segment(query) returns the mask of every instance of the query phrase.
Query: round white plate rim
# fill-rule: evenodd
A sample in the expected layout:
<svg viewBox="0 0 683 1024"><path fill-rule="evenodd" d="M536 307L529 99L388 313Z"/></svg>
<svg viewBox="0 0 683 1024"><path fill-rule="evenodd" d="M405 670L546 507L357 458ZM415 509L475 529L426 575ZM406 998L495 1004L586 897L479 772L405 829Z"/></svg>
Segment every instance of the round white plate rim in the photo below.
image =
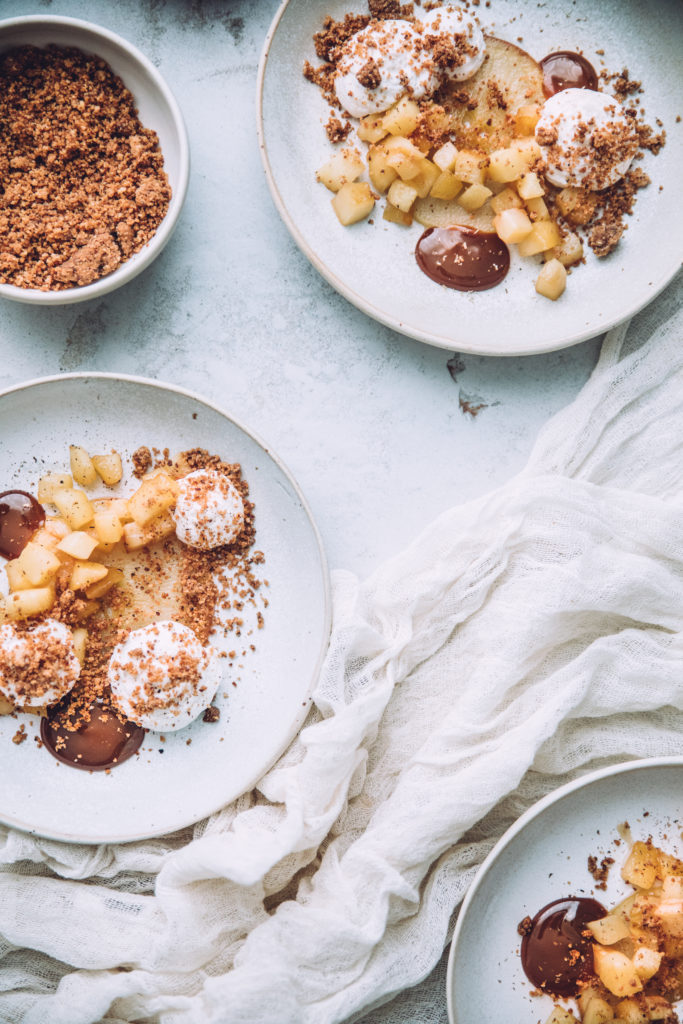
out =
<svg viewBox="0 0 683 1024"><path fill-rule="evenodd" d="M447 1011L449 1024L461 1024L455 1019L452 997L457 947L469 909L475 899L484 879L493 865L502 855L510 844L525 828L528 824L540 816L549 808L555 805L578 790L615 775L666 767L683 767L683 755L671 755L663 757L643 758L622 762L589 772L554 790L528 808L504 833L484 860L467 892L460 909L450 946L446 976Z"/></svg>
<svg viewBox="0 0 683 1024"><path fill-rule="evenodd" d="M37 297L43 306L65 305L101 297L131 281L140 274L165 247L174 233L188 191L191 163L187 128L179 105L172 91L158 69L140 49L125 38L98 23L76 17L59 15L26 15L0 20L0 34L3 30L32 25L52 25L80 30L102 38L114 46L133 56L154 82L167 104L178 132L178 156L179 178L174 188L169 209L154 236L154 248L150 253L151 241L119 268L120 272L115 281L111 282L111 276L81 287L76 298L67 289L58 292L46 293L36 289L12 290L10 286L0 284L0 297L23 303L29 303Z"/></svg>
<svg viewBox="0 0 683 1024"><path fill-rule="evenodd" d="M622 315L607 318L603 323L569 334L546 345L534 345L527 348L517 345L514 350L472 344L461 338L457 339L426 331L412 330L351 288L322 261L306 240L289 211L277 185L269 157L264 125L263 110L265 82L271 45L284 15L292 0L283 0L274 16L264 43L258 66L256 112L258 143L267 183L277 211L298 247L324 279L345 298L363 312L377 321L405 336L445 350L496 357L513 357L549 353L567 348L603 334L613 328L628 321L661 293L678 270L680 262L662 274L658 281L653 281L647 299L634 302Z"/></svg>
<svg viewBox="0 0 683 1024"><path fill-rule="evenodd" d="M323 623L318 654L305 693L310 697L326 653L331 630L332 614L331 588L329 570L320 532L307 501L296 480L283 461L257 434L219 406L194 391L172 384L135 375L106 372L91 371L66 373L34 378L0 390L0 403L6 396L30 390L34 387L60 383L66 380L104 380L154 388L161 392L170 392L204 406L230 422L255 443L286 477L300 503L312 532L320 562L324 598ZM157 837L193 824L197 817L172 829L167 828L132 833L114 837L108 834L94 835L81 835L65 832L37 830L29 824L7 815L0 810L0 821L13 828L49 839L92 845L103 843L119 844ZM288 738L271 758L270 763L242 788L245 792L254 787L265 772L271 768L297 734L309 711L309 705L305 700L294 716ZM211 814L224 806L223 801Z"/></svg>

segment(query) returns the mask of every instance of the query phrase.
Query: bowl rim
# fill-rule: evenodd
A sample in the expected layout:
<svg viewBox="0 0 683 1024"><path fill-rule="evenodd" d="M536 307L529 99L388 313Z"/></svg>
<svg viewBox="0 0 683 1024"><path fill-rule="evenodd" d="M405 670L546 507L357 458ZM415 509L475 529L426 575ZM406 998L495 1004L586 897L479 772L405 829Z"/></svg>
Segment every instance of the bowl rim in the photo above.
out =
<svg viewBox="0 0 683 1024"><path fill-rule="evenodd" d="M124 52L142 67L168 108L177 138L178 148L178 181L173 189L169 207L157 230L146 245L111 273L89 284L55 291L32 288L24 289L14 285L0 284L0 298L36 305L64 305L100 297L126 284L146 268L163 249L174 231L187 194L190 171L189 137L181 109L173 93L161 73L146 55L128 40L98 23L75 17L58 15L25 15L0 20L0 49L4 32L9 29L36 26L56 26L74 29L93 36L94 40L103 39Z"/></svg>
<svg viewBox="0 0 683 1024"><path fill-rule="evenodd" d="M508 846L527 825L551 806L574 792L610 776L663 767L674 767L683 768L683 755L656 756L623 761L585 773L548 793L533 804L504 832L481 864L462 901L450 944L446 975L446 999L449 1024L457 1024L453 1002L453 993L456 950L470 906L490 867L501 856Z"/></svg>

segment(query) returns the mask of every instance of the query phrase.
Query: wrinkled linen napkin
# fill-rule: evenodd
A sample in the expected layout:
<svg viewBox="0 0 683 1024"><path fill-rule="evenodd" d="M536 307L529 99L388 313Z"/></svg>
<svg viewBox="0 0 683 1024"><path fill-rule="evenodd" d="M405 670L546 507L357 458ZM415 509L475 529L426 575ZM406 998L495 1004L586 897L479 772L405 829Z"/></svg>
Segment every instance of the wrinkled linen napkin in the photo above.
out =
<svg viewBox="0 0 683 1024"><path fill-rule="evenodd" d="M681 278L630 326L608 333L595 372L574 403L544 427L525 472L493 493L440 515L409 547L361 582L346 572L335 572L332 642L314 693L316 707L296 741L255 790L191 830L164 839L92 848L40 840L3 827L0 831L0 1020L25 1024L160 1021L164 1024L328 1024L358 1018L430 973L448 940L453 915L476 869L496 839L530 803L571 776L608 761L683 752L683 323Z"/></svg>

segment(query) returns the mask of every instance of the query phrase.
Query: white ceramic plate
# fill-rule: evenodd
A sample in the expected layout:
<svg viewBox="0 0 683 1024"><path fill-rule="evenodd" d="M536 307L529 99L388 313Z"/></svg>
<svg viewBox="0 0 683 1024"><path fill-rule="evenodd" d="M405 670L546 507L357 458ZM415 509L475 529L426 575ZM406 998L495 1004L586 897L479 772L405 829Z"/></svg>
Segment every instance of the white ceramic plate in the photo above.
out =
<svg viewBox="0 0 683 1024"><path fill-rule="evenodd" d="M237 687L219 687L220 722L209 725L199 720L160 743L157 734L147 733L140 753L107 774L81 771L61 764L31 739L37 728L27 728L31 738L18 746L11 742L20 721L28 723L32 717L0 718L0 821L45 836L80 842L125 841L171 832L200 819L252 788L294 737L308 710L310 694L328 638L330 619L328 575L320 539L303 496L284 466L249 432L216 407L186 391L137 378L90 374L62 376L31 382L0 394L0 490L19 489L33 491L42 472L68 466L68 444L84 444L91 451L116 449L127 457L141 445L178 451L201 446L241 465L256 507L256 547L266 554L261 576L269 582L264 628L231 644L256 645L242 660ZM117 488L128 494L135 483L128 474ZM231 691L226 702L221 695L223 689Z"/></svg>
<svg viewBox="0 0 683 1024"><path fill-rule="evenodd" d="M402 333L444 349L495 355L517 355L557 350L598 334L629 317L653 299L674 275L683 255L683 206L680 202L680 168L683 164L683 123L675 123L681 111L683 7L678 0L660 0L654 17L651 8L638 0L572 0L549 0L542 4L521 4L516 0L491 0L490 7L482 5L476 11L486 31L520 44L538 60L557 50L582 51L600 71L602 59L611 72L628 67L632 79L642 80L648 123L660 118L668 133L668 142L656 158L648 154L642 165L651 175L653 184L640 192L629 228L614 254L600 262L590 252L586 264L571 274L565 294L555 304L535 294L538 258L523 260L513 254L511 270L502 285L486 292L462 293L437 285L418 269L413 252L423 227L402 228L382 221L382 203L377 204L373 222L341 228L330 206L331 193L315 181L315 172L333 152L323 128L330 112L316 87L302 77L304 60L319 65L311 40L327 14L338 17L351 10L367 10L362 0L286 0L277 13L264 48L259 73L258 116L261 150L269 186L278 210L300 248L332 286L366 314Z"/></svg>
<svg viewBox="0 0 683 1024"><path fill-rule="evenodd" d="M485 860L462 906L451 947L447 976L448 1015L450 1024L470 1024L475 1021L510 1021L516 1024L539 1024L547 1018L553 1005L550 997L532 997L532 986L523 973L519 953L518 923L555 899L572 895L591 895L608 908L633 890L621 881L619 867L626 855L627 844L616 845L618 825L628 821L633 838L646 840L649 836L679 857L683 855L682 759L673 757L630 762L590 774L550 794L527 811L503 837ZM616 860L609 873L606 891L596 891L587 869L588 856L612 856Z"/></svg>

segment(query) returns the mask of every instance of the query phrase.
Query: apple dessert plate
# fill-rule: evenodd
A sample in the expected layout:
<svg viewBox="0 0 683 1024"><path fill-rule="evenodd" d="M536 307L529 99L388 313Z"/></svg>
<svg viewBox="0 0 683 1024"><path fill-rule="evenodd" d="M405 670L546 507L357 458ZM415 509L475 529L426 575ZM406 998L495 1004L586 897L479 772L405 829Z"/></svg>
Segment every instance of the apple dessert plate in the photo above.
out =
<svg viewBox="0 0 683 1024"><path fill-rule="evenodd" d="M45 472L68 469L69 444L85 445L89 451L120 451L126 468L124 479L106 494L130 494L135 488L130 457L139 446L175 453L200 446L241 467L255 507L256 547L266 557L258 575L266 584L268 606L263 608L263 628L254 628L245 609L243 635L228 640L237 649L236 671L217 692L220 720L208 724L199 719L178 732L147 733L139 753L107 773L79 770L60 763L33 739L39 734L37 715L0 716L0 822L47 837L88 843L125 841L169 833L206 817L253 787L295 736L310 708L310 696L327 643L330 625L329 577L319 535L301 490L275 455L253 434L216 406L186 391L144 379L103 374L75 374L33 381L0 393L0 490L19 489L35 493L38 480ZM26 723L27 739L19 744L11 742L21 723Z"/></svg>
<svg viewBox="0 0 683 1024"><path fill-rule="evenodd" d="M629 844L621 840L617 827L628 822L633 840L653 840L654 844L681 858L683 850L683 808L680 795L683 784L683 757L672 757L633 761L590 773L548 795L529 809L501 838L482 865L462 905L451 946L447 974L448 1024L471 1024L473 1020L490 1021L510 1020L518 1024L538 1024L549 1016L554 1002L550 996L532 995L533 987L522 970L518 925L527 915L532 916L553 900L571 896L591 896L609 909L634 890L621 879L620 868L628 854ZM587 864L589 856L615 858L603 890L597 890Z"/></svg>
<svg viewBox="0 0 683 1024"><path fill-rule="evenodd" d="M342 228L330 205L332 195L314 176L334 152L324 129L330 112L317 87L302 77L304 61L319 65L311 39L327 15L341 19L348 11L367 11L366 0L286 0L277 12L264 47L258 78L258 128L265 173L275 205L298 246L329 284L367 315L403 334L441 348L492 355L519 355L558 350L599 334L634 315L663 289L679 268L683 254L683 205L679 200L679 177L683 159L683 122L675 120L680 114L680 40L683 34L683 8L678 0L660 0L655 19L649 7L633 0L576 0L569 6L562 0L550 0L540 5L496 0L475 9L485 31L524 48L536 61L557 50L582 52L599 72L605 65L611 73L628 68L631 79L642 81L645 117L656 131L658 118L667 132L667 143L656 157L649 153L640 165L650 176L653 184L639 191L628 228L613 254L599 261L589 249L586 262L570 273L566 291L556 303L536 294L534 284L540 268L540 257L521 258L513 251L510 272L501 284L485 292L459 292L433 282L416 266L415 246L424 228L415 222L407 228L382 220L383 199L377 203L369 221Z"/></svg>

